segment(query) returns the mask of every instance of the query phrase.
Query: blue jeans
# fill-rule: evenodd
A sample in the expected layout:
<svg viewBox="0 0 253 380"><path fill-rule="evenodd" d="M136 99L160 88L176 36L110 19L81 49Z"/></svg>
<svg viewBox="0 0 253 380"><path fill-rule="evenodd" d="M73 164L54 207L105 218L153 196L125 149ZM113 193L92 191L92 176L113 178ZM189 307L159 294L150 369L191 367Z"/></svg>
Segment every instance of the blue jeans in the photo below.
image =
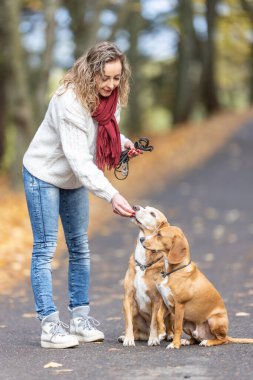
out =
<svg viewBox="0 0 253 380"><path fill-rule="evenodd" d="M51 262L57 245L58 219L60 214L69 253L69 270L68 274L69 306L71 309L75 307L89 304L90 264L90 256L87 233L89 216L89 206L88 193L87 189L83 187L76 189L68 190L62 189L36 178L23 167L23 176L25 192L33 234L33 249L31 267L31 280L35 303L35 306L39 319L41 319L57 310L53 300Z"/></svg>

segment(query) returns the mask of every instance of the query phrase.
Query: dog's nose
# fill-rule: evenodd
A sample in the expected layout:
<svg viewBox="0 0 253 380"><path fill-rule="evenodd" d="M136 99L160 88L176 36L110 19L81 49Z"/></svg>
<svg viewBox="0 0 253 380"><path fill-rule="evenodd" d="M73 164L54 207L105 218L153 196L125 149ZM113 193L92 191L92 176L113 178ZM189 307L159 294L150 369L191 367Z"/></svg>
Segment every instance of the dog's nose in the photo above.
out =
<svg viewBox="0 0 253 380"><path fill-rule="evenodd" d="M145 241L145 237L141 237L140 240L141 244L142 243Z"/></svg>
<svg viewBox="0 0 253 380"><path fill-rule="evenodd" d="M134 211L139 211L140 210L140 206L138 205L134 205L133 208Z"/></svg>

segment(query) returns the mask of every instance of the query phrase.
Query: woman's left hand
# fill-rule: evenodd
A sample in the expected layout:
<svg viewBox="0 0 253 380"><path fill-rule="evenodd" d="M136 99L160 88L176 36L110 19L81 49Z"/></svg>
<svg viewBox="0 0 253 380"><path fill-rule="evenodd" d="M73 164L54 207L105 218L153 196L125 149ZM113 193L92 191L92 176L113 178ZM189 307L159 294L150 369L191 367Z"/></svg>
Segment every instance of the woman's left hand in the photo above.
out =
<svg viewBox="0 0 253 380"><path fill-rule="evenodd" d="M143 154L143 151L139 149L136 149L134 146L133 142L129 140L127 140L124 145L125 149L129 149L128 155L130 159L131 158L138 156L138 155Z"/></svg>

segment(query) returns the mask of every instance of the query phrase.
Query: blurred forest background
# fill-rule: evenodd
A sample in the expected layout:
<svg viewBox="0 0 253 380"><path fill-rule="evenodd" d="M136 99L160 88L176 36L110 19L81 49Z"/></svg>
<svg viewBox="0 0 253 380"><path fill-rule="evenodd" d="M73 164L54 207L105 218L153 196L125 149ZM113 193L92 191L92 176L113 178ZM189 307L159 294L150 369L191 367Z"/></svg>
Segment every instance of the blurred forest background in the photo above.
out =
<svg viewBox="0 0 253 380"><path fill-rule="evenodd" d="M150 136L156 150L151 154L144 154L142 159L133 160L128 181L117 181L114 186L132 202L137 196L142 198L154 185L161 186L169 176L174 176L199 164L218 149L233 131L245 122L245 117L252 119L253 83L253 0L53 0L0 0L0 149L0 213L1 217L0 234L0 292L9 291L14 283L19 283L29 276L32 236L21 180L22 157L43 117L50 97L64 74L77 58L98 40L110 40L115 42L127 56L132 68L131 91L129 105L122 113L120 127L126 135L133 138L145 135ZM105 212L105 205L92 198L90 234L97 230L106 234L107 222L112 215L110 207ZM59 250L65 249L63 234L60 230ZM144 163L153 175L143 177ZM54 266L60 264L54 260Z"/></svg>
<svg viewBox="0 0 253 380"><path fill-rule="evenodd" d="M61 77L79 56L98 40L112 40L126 53L132 68L132 89L128 108L123 113L121 127L127 135L140 135L149 131L156 132L165 132L188 120L201 120L211 114L224 109L244 109L253 101L253 0L64 0L0 0L0 81L0 158L1 172L9 174L15 184L20 175L23 154L42 119L50 96L57 87Z"/></svg>

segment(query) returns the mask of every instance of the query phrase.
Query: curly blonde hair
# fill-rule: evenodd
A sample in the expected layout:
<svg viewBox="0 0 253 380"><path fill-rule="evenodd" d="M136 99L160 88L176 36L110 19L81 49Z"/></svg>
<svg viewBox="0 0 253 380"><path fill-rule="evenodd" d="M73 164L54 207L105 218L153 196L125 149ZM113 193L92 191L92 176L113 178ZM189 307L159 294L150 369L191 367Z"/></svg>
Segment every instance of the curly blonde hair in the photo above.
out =
<svg viewBox="0 0 253 380"><path fill-rule="evenodd" d="M123 107L127 105L129 92L129 78L131 73L129 65L125 56L114 43L104 41L96 44L77 60L61 81L62 86L66 89L70 86L73 86L75 92L78 98L84 107L89 109L92 114L95 111L99 103L99 96L96 79L98 74L102 77L105 63L120 60L122 67L122 71L119 86L119 97L120 105Z"/></svg>

